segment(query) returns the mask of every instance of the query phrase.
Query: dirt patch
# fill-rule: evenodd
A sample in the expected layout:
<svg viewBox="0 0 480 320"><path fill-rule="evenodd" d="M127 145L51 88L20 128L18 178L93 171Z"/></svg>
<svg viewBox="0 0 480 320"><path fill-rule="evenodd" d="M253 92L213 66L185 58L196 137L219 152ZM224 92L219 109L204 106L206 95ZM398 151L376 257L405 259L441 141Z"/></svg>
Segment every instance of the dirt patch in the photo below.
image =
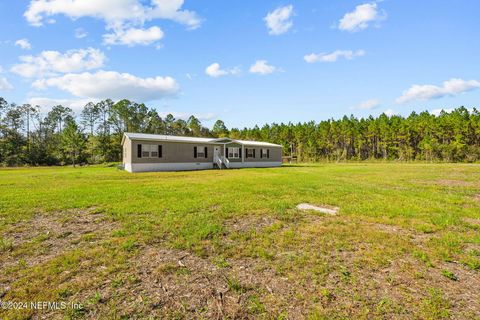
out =
<svg viewBox="0 0 480 320"><path fill-rule="evenodd" d="M148 248L136 264L136 270L142 285L140 289L148 295L154 309L159 309L161 315L170 315L175 309L190 317L223 318L238 318L245 314L246 291L241 284L232 285L236 280L226 272L217 267L207 260L196 256L184 251Z"/></svg>
<svg viewBox="0 0 480 320"><path fill-rule="evenodd" d="M464 221L468 223L473 225L480 226L480 219L470 218L464 217L466 218L463 218Z"/></svg>
<svg viewBox="0 0 480 320"><path fill-rule="evenodd" d="M113 275L111 280L100 285L95 291L83 292L79 295L71 298L84 301L96 292L101 292L102 303L88 307L87 319L109 318L111 315L108 305L116 307L119 312L118 316L129 318L151 318L212 319L253 319L254 311L250 310L250 297L255 294L256 288L244 282L241 277L233 272L230 266L220 267L208 259L197 256L187 251L156 246L143 249L131 264L131 268L126 274L118 275ZM116 281L122 282L120 286L111 286Z"/></svg>
<svg viewBox="0 0 480 320"><path fill-rule="evenodd" d="M461 187L467 187L475 185L471 182L462 180L442 179L439 179L441 180L427 181L422 181L425 183L437 185L442 186Z"/></svg>
<svg viewBox="0 0 480 320"><path fill-rule="evenodd" d="M476 202L480 202L480 194L476 194L473 196L473 200L478 201Z"/></svg>
<svg viewBox="0 0 480 320"><path fill-rule="evenodd" d="M250 215L243 216L230 219L225 222L225 228L231 232L241 232L254 231L259 232L263 229L271 226L276 223L280 223L281 221L270 216Z"/></svg>
<svg viewBox="0 0 480 320"><path fill-rule="evenodd" d="M65 252L85 245L94 243L108 234L117 227L115 223L107 219L95 208L84 210L75 209L60 212L40 213L34 216L32 220L28 221L23 221L14 225L4 233L4 237L10 241L12 245L10 250L0 256L0 269L18 265L19 261L24 265L29 267L43 263Z"/></svg>
<svg viewBox="0 0 480 320"><path fill-rule="evenodd" d="M380 230L380 231L394 235L398 235L403 236L411 240L416 243L424 243L437 236L431 233L420 233L413 230L407 229L399 226L379 223L367 223L368 226L376 230Z"/></svg>
<svg viewBox="0 0 480 320"><path fill-rule="evenodd" d="M432 180L426 180L412 179L411 182L415 184L426 186L432 186L453 187L478 187L480 186L477 182L465 180L444 179ZM465 177L466 180L469 177Z"/></svg>
<svg viewBox="0 0 480 320"><path fill-rule="evenodd" d="M286 274L279 274L273 265L259 259L244 258L238 259L229 259L227 267L219 267L207 259L203 259L185 251L177 250L147 248L135 264L138 281L136 285L122 289L125 295L136 297L127 308L131 315L144 313L161 317L171 317L177 312L186 318L233 319L252 319L261 315L276 315L283 314L292 319L304 319L315 309L320 310L325 314L338 314L338 310L347 310L345 316L355 317L356 311L366 308L372 310L386 308L379 314L388 317L395 315L401 308L407 319L414 315L420 316L423 303L429 303L431 288L441 288L441 296L450 302L449 311L454 318L467 318L479 313L480 302L477 298L480 293L480 274L456 263L439 263L432 267L427 267L421 262L407 255L391 261L389 265L378 270L355 267L358 252L338 251L328 253L325 259L329 261L338 261L331 268L323 282L318 282L307 273L296 277ZM443 274L446 269L456 277L454 281ZM280 264L287 262L280 260L273 263Z"/></svg>
<svg viewBox="0 0 480 320"><path fill-rule="evenodd" d="M400 305L407 295L415 300L410 307L417 307L421 308L421 304L429 298L430 291L436 290L449 301L451 317L460 319L469 318L478 314L480 307L480 302L478 299L480 292L480 273L470 270L459 264L453 263L437 263L434 268L429 268L422 265L417 261L411 258L405 258L392 261L391 265L372 276L374 286L378 296L384 295L397 301ZM454 276L455 280L445 276L446 271Z"/></svg>
<svg viewBox="0 0 480 320"><path fill-rule="evenodd" d="M108 317L109 311L105 305L122 306L119 316L133 318L153 317L157 318L208 319L254 319L259 316L287 314L290 319L304 319L311 310L304 299L308 291L308 287L276 272L274 268L260 259L247 258L229 259L220 264L213 258L202 258L187 251L154 247L149 247L139 253L133 264L126 281L119 287L113 288L112 281L102 284L96 291L84 292L72 298L83 301L97 292L101 292L102 304L88 307L86 318Z"/></svg>
<svg viewBox="0 0 480 320"><path fill-rule="evenodd" d="M108 219L95 208L85 210L70 210L59 212L42 213L36 214L31 221L23 221L11 226L2 236L11 243L11 247L0 255L0 298L8 294L13 283L18 279L18 275L22 270L43 264L71 250L93 246L106 237L117 227L116 223Z"/></svg>
<svg viewBox="0 0 480 320"><path fill-rule="evenodd" d="M338 213L339 209L338 207L328 206L324 205L320 206L318 206L306 203L301 203L296 206L297 209L304 211L312 210L314 211L323 213L331 215L335 215Z"/></svg>

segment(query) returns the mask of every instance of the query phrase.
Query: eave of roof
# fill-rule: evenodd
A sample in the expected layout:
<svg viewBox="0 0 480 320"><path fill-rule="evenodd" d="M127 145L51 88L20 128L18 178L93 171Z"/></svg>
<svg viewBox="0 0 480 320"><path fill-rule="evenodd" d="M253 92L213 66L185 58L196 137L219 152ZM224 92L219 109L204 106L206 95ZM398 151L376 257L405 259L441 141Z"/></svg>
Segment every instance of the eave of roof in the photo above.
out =
<svg viewBox="0 0 480 320"><path fill-rule="evenodd" d="M163 135L151 134L135 133L131 133L127 132L123 135L131 139L139 140L162 141L182 142L203 143L214 143L217 138L205 138L193 137L177 136Z"/></svg>
<svg viewBox="0 0 480 320"><path fill-rule="evenodd" d="M164 141L178 142L199 143L213 144L224 143L237 143L243 145L261 146L282 147L281 145L265 142L255 141L239 140L227 138L208 138L190 137L180 136L160 135L154 134L132 133L126 132L122 138L122 146L126 137L132 140Z"/></svg>
<svg viewBox="0 0 480 320"><path fill-rule="evenodd" d="M242 140L235 140L233 141L239 143L243 145L258 146L264 146L279 147L283 147L280 145L267 142L256 141Z"/></svg>

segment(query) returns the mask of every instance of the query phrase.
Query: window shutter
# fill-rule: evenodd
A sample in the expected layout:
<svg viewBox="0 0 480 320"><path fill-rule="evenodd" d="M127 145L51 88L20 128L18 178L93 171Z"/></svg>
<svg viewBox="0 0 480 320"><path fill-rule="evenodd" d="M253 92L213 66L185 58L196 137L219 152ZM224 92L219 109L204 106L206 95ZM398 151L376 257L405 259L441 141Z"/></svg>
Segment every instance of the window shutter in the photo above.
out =
<svg viewBox="0 0 480 320"><path fill-rule="evenodd" d="M206 159L208 156L207 151L208 153L207 149L208 151L207 147L204 147L204 154Z"/></svg>
<svg viewBox="0 0 480 320"><path fill-rule="evenodd" d="M137 156L138 158L142 158L142 146L143 145L139 144L137 146Z"/></svg>
<svg viewBox="0 0 480 320"><path fill-rule="evenodd" d="M248 155L248 148L245 148L245 158L246 158L250 157Z"/></svg>
<svg viewBox="0 0 480 320"><path fill-rule="evenodd" d="M257 157L256 156L256 149L253 149L253 158Z"/></svg>
<svg viewBox="0 0 480 320"><path fill-rule="evenodd" d="M194 158L197 158L197 148L195 145L194 150Z"/></svg>
<svg viewBox="0 0 480 320"><path fill-rule="evenodd" d="M242 158L242 149L240 146L239 151L239 158Z"/></svg>
<svg viewBox="0 0 480 320"><path fill-rule="evenodd" d="M269 149L267 149L267 158L270 158Z"/></svg>
<svg viewBox="0 0 480 320"><path fill-rule="evenodd" d="M226 153L225 158L229 158L228 153L228 146L226 149Z"/></svg>
<svg viewBox="0 0 480 320"><path fill-rule="evenodd" d="M158 157L161 158L162 158L162 145L158 145Z"/></svg>
<svg viewBox="0 0 480 320"><path fill-rule="evenodd" d="M263 149L260 149L260 158L263 158Z"/></svg>

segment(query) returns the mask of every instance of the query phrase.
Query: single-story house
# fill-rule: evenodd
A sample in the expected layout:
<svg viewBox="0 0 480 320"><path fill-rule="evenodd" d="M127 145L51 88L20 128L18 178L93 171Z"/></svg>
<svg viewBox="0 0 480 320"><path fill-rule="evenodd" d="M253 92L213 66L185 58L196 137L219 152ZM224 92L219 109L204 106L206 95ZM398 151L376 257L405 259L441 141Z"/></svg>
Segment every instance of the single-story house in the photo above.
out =
<svg viewBox="0 0 480 320"><path fill-rule="evenodd" d="M227 138L204 138L137 133L125 133L122 139L123 155L123 164L126 171L133 172L164 171L197 170L219 168L271 167L282 166L282 145L265 142L240 140Z"/></svg>

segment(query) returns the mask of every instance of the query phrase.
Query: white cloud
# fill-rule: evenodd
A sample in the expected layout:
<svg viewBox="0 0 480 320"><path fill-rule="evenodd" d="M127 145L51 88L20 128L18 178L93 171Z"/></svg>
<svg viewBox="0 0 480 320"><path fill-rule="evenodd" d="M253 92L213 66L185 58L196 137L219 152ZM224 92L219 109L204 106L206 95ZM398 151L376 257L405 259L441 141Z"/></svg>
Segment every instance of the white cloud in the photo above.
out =
<svg viewBox="0 0 480 320"><path fill-rule="evenodd" d="M57 51L44 51L36 56L29 55L19 57L22 63L14 65L11 69L12 72L26 78L30 78L50 76L54 76L60 73L65 73L78 72L86 70L90 70L99 68L103 66L106 59L105 55L100 50L91 48L84 49L70 50L64 53L63 54Z"/></svg>
<svg viewBox="0 0 480 320"><path fill-rule="evenodd" d="M81 39L87 37L88 33L82 28L79 28L75 29L75 37L79 39Z"/></svg>
<svg viewBox="0 0 480 320"><path fill-rule="evenodd" d="M150 21L156 19L169 19L187 26L190 29L198 28L201 24L201 20L195 12L187 10L181 10L184 0L151 0L151 5L144 5L145 1L137 0L31 0L28 8L24 15L27 21L32 25L37 26L42 26L44 18L56 15L64 15L74 20L83 17L91 17L104 20L108 28L119 27L127 25L142 25L146 21Z"/></svg>
<svg viewBox="0 0 480 320"><path fill-rule="evenodd" d="M389 117L396 115L398 115L398 111L397 113L396 111L392 109L388 109L383 112L383 113Z"/></svg>
<svg viewBox="0 0 480 320"><path fill-rule="evenodd" d="M349 109L356 110L372 110L378 108L380 105L380 101L377 99L370 99L360 103L360 104L354 107L353 107Z"/></svg>
<svg viewBox="0 0 480 320"><path fill-rule="evenodd" d="M212 63L212 64L207 67L206 66L205 72L208 76L213 77L219 77L227 75L232 75L239 74L241 70L237 67L229 69L221 69L221 67L219 63Z"/></svg>
<svg viewBox="0 0 480 320"><path fill-rule="evenodd" d="M293 8L294 7L291 5L280 7L269 13L263 18L269 31L269 34L274 35L279 35L287 32L293 25L291 18L293 14Z"/></svg>
<svg viewBox="0 0 480 320"><path fill-rule="evenodd" d="M352 60L356 57L364 56L366 52L363 50L352 51L350 50L336 50L335 52L329 53L309 54L304 56L304 60L308 63L323 62L334 62L343 57L344 58L348 60Z"/></svg>
<svg viewBox="0 0 480 320"><path fill-rule="evenodd" d="M147 29L137 28L130 28L126 30L122 29L116 30L112 33L107 34L103 35L105 44L114 45L122 45L133 46L138 44L143 45L148 45L159 40L163 38L164 33L159 27L154 26Z"/></svg>
<svg viewBox="0 0 480 320"><path fill-rule="evenodd" d="M146 45L155 42L163 37L163 32L157 27L152 27L148 29L142 28L146 22L158 19L168 19L184 25L191 30L200 27L202 21L195 12L187 10L181 10L185 0L150 0L149 6L143 0L31 0L28 8L24 14L24 16L31 25L38 26L43 25L45 17L56 15L64 15L74 20L83 17L90 17L100 19L105 22L107 30L112 31L104 36L105 44L122 44L132 46L137 44ZM76 33L77 38L85 37L86 33L81 31Z"/></svg>
<svg viewBox="0 0 480 320"><path fill-rule="evenodd" d="M367 3L356 6L355 10L344 15L344 16L339 22L339 29L345 31L354 32L366 29L371 22L377 22L386 18L386 13L379 13L377 6L377 3Z"/></svg>
<svg viewBox="0 0 480 320"><path fill-rule="evenodd" d="M0 91L8 91L13 89L13 87L5 77L1 77L0 75Z"/></svg>
<svg viewBox="0 0 480 320"><path fill-rule="evenodd" d="M71 108L74 111L81 111L86 104L89 102L97 103L99 99L94 100L88 99L57 99L45 97L32 97L27 100L28 104L36 106L40 106L42 112L49 111L53 106L60 105Z"/></svg>
<svg viewBox="0 0 480 320"><path fill-rule="evenodd" d="M95 73L86 72L78 74L68 74L54 78L37 80L33 83L33 87L39 89L44 89L48 87L55 87L61 90L68 92L77 97L95 99L103 99L110 98L114 100L129 99L139 102L149 101L159 99L170 96L175 96L179 90L179 86L175 79L168 77L141 78L127 73L121 73L113 71L99 71Z"/></svg>
<svg viewBox="0 0 480 320"><path fill-rule="evenodd" d="M396 99L396 102L400 104L409 102L415 100L427 100L441 98L447 96L455 96L465 92L480 88L480 82L476 80L466 80L455 78L449 79L451 80L444 81L442 86L430 85L413 85L407 90L403 92L402 96Z"/></svg>
<svg viewBox="0 0 480 320"><path fill-rule="evenodd" d="M255 73L265 75L270 74L279 70L277 67L267 64L269 63L265 60L258 60L250 67L249 72L251 73Z"/></svg>
<svg viewBox="0 0 480 320"><path fill-rule="evenodd" d="M152 0L153 7L150 11L147 16L147 20L150 20L158 18L161 19L169 19L187 26L190 29L195 29L201 26L202 20L195 12L187 10L180 10L183 5L184 0Z"/></svg>
<svg viewBox="0 0 480 320"><path fill-rule="evenodd" d="M28 39L23 38L25 39L20 39L15 42L15 46L19 46L21 48L25 50L29 50L31 49L31 45Z"/></svg>

